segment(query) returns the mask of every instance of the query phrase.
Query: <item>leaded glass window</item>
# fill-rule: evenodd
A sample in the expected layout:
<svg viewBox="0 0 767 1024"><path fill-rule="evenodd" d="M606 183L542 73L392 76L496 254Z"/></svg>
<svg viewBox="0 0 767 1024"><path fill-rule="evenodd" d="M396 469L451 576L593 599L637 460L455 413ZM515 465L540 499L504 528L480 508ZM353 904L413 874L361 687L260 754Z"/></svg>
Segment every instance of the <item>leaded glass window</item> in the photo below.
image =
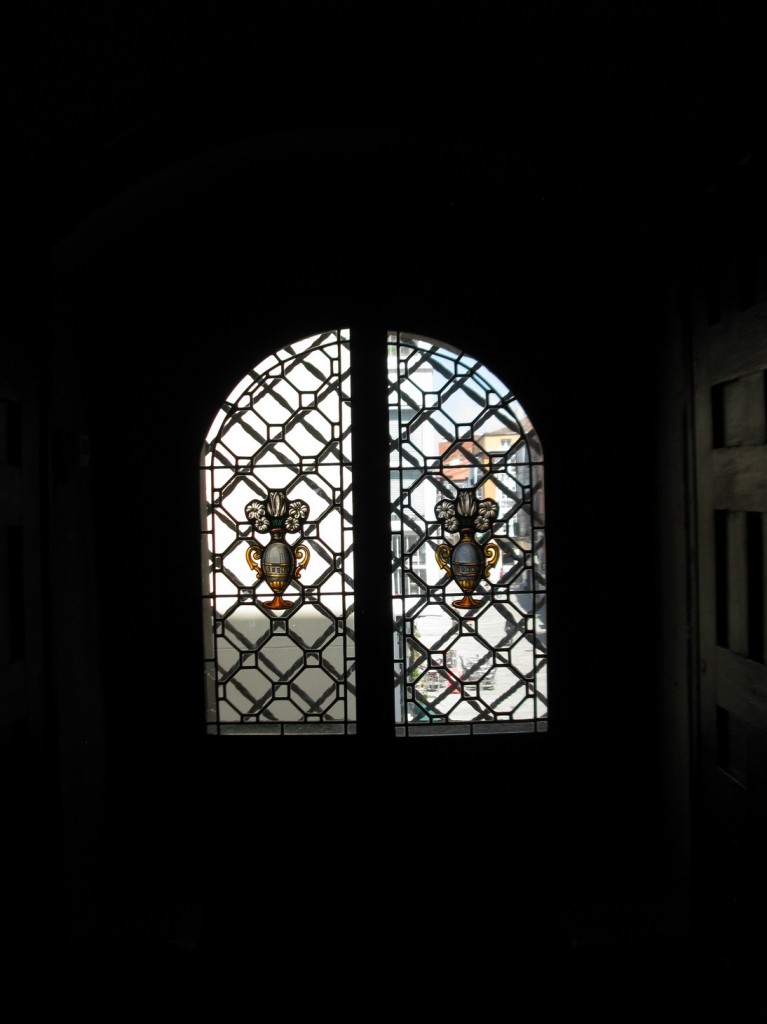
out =
<svg viewBox="0 0 767 1024"><path fill-rule="evenodd" d="M471 356L429 339L396 332L382 337L381 392L388 391L390 534L375 532L381 560L391 561L391 626L381 621L381 650L391 650L391 728L400 736L546 730L547 686L543 463L540 441L519 402L498 378ZM257 365L228 396L210 429L202 453L204 621L208 731L214 733L352 733L356 731L354 531L373 519L370 496L353 490L350 332L332 331L288 346ZM359 389L369 388L374 366L361 360ZM355 417L378 415L374 402L355 405ZM373 681L360 679L360 701Z"/></svg>
<svg viewBox="0 0 767 1024"><path fill-rule="evenodd" d="M543 464L540 442L524 410L505 385L474 358L432 340L395 332L389 336L388 380L389 394L395 713L398 734L544 730L547 722L547 679ZM468 581L456 568L462 544L469 552L475 577Z"/></svg>
<svg viewBox="0 0 767 1024"><path fill-rule="evenodd" d="M229 395L208 433L202 456L204 514L203 541L205 659L208 731L226 733L354 732L356 720L354 652L354 575L349 397L349 332L340 331L314 336L284 349L260 363ZM284 557L274 574L268 570Z"/></svg>

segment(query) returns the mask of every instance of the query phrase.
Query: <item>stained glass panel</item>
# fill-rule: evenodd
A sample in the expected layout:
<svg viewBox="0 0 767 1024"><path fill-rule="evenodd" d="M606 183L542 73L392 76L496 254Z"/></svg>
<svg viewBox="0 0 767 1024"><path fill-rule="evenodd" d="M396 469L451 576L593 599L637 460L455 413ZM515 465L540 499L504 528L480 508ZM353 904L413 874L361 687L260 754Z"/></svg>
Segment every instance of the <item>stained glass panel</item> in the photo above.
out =
<svg viewBox="0 0 767 1024"><path fill-rule="evenodd" d="M349 344L348 331L335 331L302 340L263 360L230 394L211 427L202 451L204 624L208 732L214 733L353 733L356 717Z"/></svg>
<svg viewBox="0 0 767 1024"><path fill-rule="evenodd" d="M395 718L398 735L545 730L547 722L547 680L543 462L541 447L530 420L508 388L477 360L433 340L396 332L389 335L389 398Z"/></svg>
<svg viewBox="0 0 767 1024"><path fill-rule="evenodd" d="M539 440L520 402L488 368L464 353L433 340L402 333L388 336L388 373L394 707L393 726L399 736L546 730L548 716L543 461ZM357 730L349 332L335 331L302 340L265 359L246 376L225 401L208 434L202 453L204 617L208 732L217 734L353 733Z"/></svg>

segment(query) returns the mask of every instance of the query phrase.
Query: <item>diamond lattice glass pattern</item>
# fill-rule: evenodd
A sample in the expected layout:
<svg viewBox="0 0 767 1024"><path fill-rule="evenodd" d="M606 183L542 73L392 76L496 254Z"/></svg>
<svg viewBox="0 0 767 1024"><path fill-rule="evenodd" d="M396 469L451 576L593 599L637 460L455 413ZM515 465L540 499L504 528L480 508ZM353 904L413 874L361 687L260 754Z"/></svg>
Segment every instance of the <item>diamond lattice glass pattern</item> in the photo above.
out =
<svg viewBox="0 0 767 1024"><path fill-rule="evenodd" d="M435 341L402 333L389 334L389 400L395 707L397 735L418 735L431 732L544 731L547 723L547 680L543 465L541 445L520 403L486 367L464 354ZM490 530L476 539L499 549L496 565L487 547L486 569L465 607L456 607L462 593L444 558L460 538L449 512L466 491L497 513Z"/></svg>
<svg viewBox="0 0 767 1024"><path fill-rule="evenodd" d="M354 732L356 719L354 650L352 500L348 332L340 331L314 336L289 346L260 363L230 394L210 429L202 452L203 520L204 625L208 732L217 733ZM288 506L309 509L302 517L287 517L279 537L289 549L286 558L303 567L290 575L282 596L276 602L265 573L269 533L258 533L270 511L280 506L274 494L284 493Z"/></svg>

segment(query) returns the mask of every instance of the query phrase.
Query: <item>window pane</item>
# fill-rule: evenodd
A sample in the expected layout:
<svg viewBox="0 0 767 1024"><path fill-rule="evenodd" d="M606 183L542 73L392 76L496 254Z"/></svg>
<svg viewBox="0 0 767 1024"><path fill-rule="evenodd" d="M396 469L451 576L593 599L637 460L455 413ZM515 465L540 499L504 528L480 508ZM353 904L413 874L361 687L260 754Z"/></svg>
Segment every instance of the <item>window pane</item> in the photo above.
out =
<svg viewBox="0 0 767 1024"><path fill-rule="evenodd" d="M202 452L204 620L208 732L218 733L354 732L356 719L354 656L352 492L348 331L338 331L307 338L267 358L245 377L229 396L210 429Z"/></svg>
<svg viewBox="0 0 767 1024"><path fill-rule="evenodd" d="M529 418L505 385L475 359L434 341L399 332L389 335L389 398L393 606L395 681L395 713L398 735L413 735L422 731L469 732L545 729L547 713L543 453ZM439 503L455 503L463 491L495 511L489 530L467 534L482 564L468 597L449 557L462 538L456 523L437 513Z"/></svg>

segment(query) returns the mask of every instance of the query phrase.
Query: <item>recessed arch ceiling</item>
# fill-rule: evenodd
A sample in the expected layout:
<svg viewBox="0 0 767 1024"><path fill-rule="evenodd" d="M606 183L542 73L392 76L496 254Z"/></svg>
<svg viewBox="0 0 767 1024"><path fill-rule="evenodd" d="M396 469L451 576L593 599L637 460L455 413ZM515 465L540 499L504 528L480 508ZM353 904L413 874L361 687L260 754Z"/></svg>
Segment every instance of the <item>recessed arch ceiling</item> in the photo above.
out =
<svg viewBox="0 0 767 1024"><path fill-rule="evenodd" d="M690 185L690 173L712 174L718 161L749 146L749 118L760 90L753 88L760 63L749 59L758 38L744 17L720 2L692 15L680 4L550 4L515 7L489 0L469 6L436 2L389 3L365 12L349 0L288 5L196 3L57 4L44 15L19 3L13 13L14 46L9 61L9 113L17 156L66 228L95 206L171 167L187 168L189 183L205 175L200 162L238 147L315 132L353 141L356 154L364 154L364 139L387 140L394 167L406 156L440 162L432 174L448 184L460 161L468 174L497 176L508 187L510 170L590 199L635 201L631 190Z"/></svg>

